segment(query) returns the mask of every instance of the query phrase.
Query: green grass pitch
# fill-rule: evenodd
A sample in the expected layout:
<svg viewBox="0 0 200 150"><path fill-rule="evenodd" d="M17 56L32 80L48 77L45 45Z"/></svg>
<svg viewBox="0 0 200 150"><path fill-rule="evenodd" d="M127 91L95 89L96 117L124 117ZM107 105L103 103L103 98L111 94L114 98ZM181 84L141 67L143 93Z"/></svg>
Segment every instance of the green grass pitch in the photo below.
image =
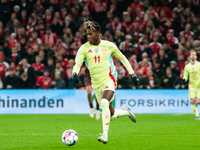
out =
<svg viewBox="0 0 200 150"><path fill-rule="evenodd" d="M101 120L98 121L94 118L89 118L89 115L67 115L63 114L53 115L48 115L0 115L0 150L62 150L66 149L79 150L147 150L196 150L200 150L200 120L194 120L195 116L192 114L175 115L177 114L136 114L138 122L136 123L131 122L129 118L125 117L118 118L110 123L109 138L108 144L105 145L97 141L97 138L102 131L102 125ZM65 130L71 128L78 132L79 138L78 142L73 146L67 146L62 143L61 136Z"/></svg>

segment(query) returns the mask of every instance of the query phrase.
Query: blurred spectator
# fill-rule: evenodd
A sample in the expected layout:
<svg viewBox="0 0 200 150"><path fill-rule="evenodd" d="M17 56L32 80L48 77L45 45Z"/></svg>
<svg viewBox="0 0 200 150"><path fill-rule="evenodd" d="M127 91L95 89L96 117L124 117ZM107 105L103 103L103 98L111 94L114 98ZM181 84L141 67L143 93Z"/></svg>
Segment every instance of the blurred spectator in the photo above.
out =
<svg viewBox="0 0 200 150"><path fill-rule="evenodd" d="M172 74L172 72L170 67L167 67L166 69L166 73L163 77L162 75L161 82L161 88L166 89L173 89L174 87L173 86L174 82L177 77L176 75Z"/></svg>
<svg viewBox="0 0 200 150"><path fill-rule="evenodd" d="M53 58L50 57L49 59L48 57L46 69L50 70L49 71L50 76L51 75L55 68L54 63L54 62Z"/></svg>
<svg viewBox="0 0 200 150"><path fill-rule="evenodd" d="M32 38L28 39L30 40L32 44L31 43L32 46L37 45L42 43L41 39L39 38L38 37L38 33L35 31L33 31L32 34Z"/></svg>
<svg viewBox="0 0 200 150"><path fill-rule="evenodd" d="M184 70L181 70L181 72L179 76L178 76L174 82L174 86L173 84L174 89L187 89L188 87L188 82L190 81L185 82L183 79Z"/></svg>
<svg viewBox="0 0 200 150"><path fill-rule="evenodd" d="M116 29L117 30L123 31L123 27L121 21L120 23L119 17L115 16L112 22L111 23L110 27L109 28L110 33L113 35L114 35Z"/></svg>
<svg viewBox="0 0 200 150"><path fill-rule="evenodd" d="M53 79L55 78L55 72L60 72L61 78L64 79L65 77L65 73L62 68L61 62L59 61L58 63L57 61L55 67L54 72L53 70L50 76L52 80Z"/></svg>
<svg viewBox="0 0 200 150"><path fill-rule="evenodd" d="M60 23L57 17L55 17L54 16L53 21L51 25L51 27L52 33L53 33L58 36L62 36L63 34L62 29L63 31L63 27Z"/></svg>
<svg viewBox="0 0 200 150"><path fill-rule="evenodd" d="M67 58L63 59L63 57L59 52L57 55L57 62L61 62L62 69L65 70L65 69L68 65L69 63Z"/></svg>
<svg viewBox="0 0 200 150"><path fill-rule="evenodd" d="M9 46L10 50L14 45L15 47L15 45L17 42L16 38L16 34L14 33L12 33L10 37Z"/></svg>
<svg viewBox="0 0 200 150"><path fill-rule="evenodd" d="M139 77L140 76L143 78L145 78L149 69L150 69L148 64L148 60L147 59L143 59L141 63L138 65L140 66L138 70Z"/></svg>
<svg viewBox="0 0 200 150"><path fill-rule="evenodd" d="M15 45L15 47L17 51L17 53L22 57L20 58L24 58L27 54L26 49L21 47L21 43L19 42L18 41Z"/></svg>
<svg viewBox="0 0 200 150"><path fill-rule="evenodd" d="M124 35L124 33L119 30L116 30L115 33L113 41L114 39L114 41L117 45L119 48L120 43L125 40L123 39L125 38Z"/></svg>
<svg viewBox="0 0 200 150"><path fill-rule="evenodd" d="M117 79L118 79L117 84L117 88L120 89L127 89L128 85L127 86L127 82L124 76L120 73L119 72Z"/></svg>
<svg viewBox="0 0 200 150"><path fill-rule="evenodd" d="M178 38L174 37L174 30L172 29L170 29L166 32L168 32L167 35L167 39L169 44L171 45L178 44L179 43Z"/></svg>
<svg viewBox="0 0 200 150"><path fill-rule="evenodd" d="M75 61L72 59L69 60L69 65L67 67L65 71L66 74L66 78L71 79L72 77L72 70L75 64Z"/></svg>
<svg viewBox="0 0 200 150"><path fill-rule="evenodd" d="M19 84L19 78L18 77L14 75L14 69L13 68L9 68L8 71L9 71L9 75L4 78L3 83L3 88L6 89L14 89L18 88Z"/></svg>
<svg viewBox="0 0 200 150"><path fill-rule="evenodd" d="M28 20L27 15L27 11L26 10L22 10L21 13L21 20L20 20L22 25L25 26L27 24Z"/></svg>
<svg viewBox="0 0 200 150"><path fill-rule="evenodd" d="M22 73L26 73L28 75L28 79L31 84L31 88L35 88L36 86L36 73L33 67L31 67L28 63L27 59L24 58L21 62L22 64L22 68L20 72L20 75L22 75Z"/></svg>
<svg viewBox="0 0 200 150"><path fill-rule="evenodd" d="M58 47L57 49L58 51L62 48L60 47L65 47L63 48L68 49L67 45L64 43L63 42L61 37L58 37L56 43Z"/></svg>
<svg viewBox="0 0 200 150"><path fill-rule="evenodd" d="M75 35L76 29L76 24L74 20L69 16L69 15L65 17L65 28L70 28L73 34L74 35Z"/></svg>
<svg viewBox="0 0 200 150"><path fill-rule="evenodd" d="M29 79L27 74L26 73L22 73L19 80L19 84L18 88L21 89L31 89L32 87L31 88L31 83Z"/></svg>
<svg viewBox="0 0 200 150"><path fill-rule="evenodd" d="M132 39L131 35L126 35L125 37L125 41L121 42L119 46L119 49L123 52L121 53L125 53L128 49L128 46L132 46L131 39L132 41ZM118 29L118 31L119 31L119 30Z"/></svg>
<svg viewBox="0 0 200 150"><path fill-rule="evenodd" d="M31 14L33 6L32 7L32 2L30 1L25 0L21 0L20 5L19 3L20 9L21 10L26 10L29 16Z"/></svg>
<svg viewBox="0 0 200 150"><path fill-rule="evenodd" d="M10 62L10 60L8 56L7 58L4 54L4 52L2 48L0 48L0 55L2 55L6 58L4 58L4 63L8 68L9 66L8 62L9 64Z"/></svg>
<svg viewBox="0 0 200 150"><path fill-rule="evenodd" d="M8 66L7 63L4 62L5 58L5 56L4 55L0 55L0 77L3 81L4 79L4 78L6 70L7 69L9 68L9 64Z"/></svg>
<svg viewBox="0 0 200 150"><path fill-rule="evenodd" d="M156 53L160 50L162 49L162 47L161 43L158 42L159 38L158 36L154 36L153 38L153 42L149 44L151 49Z"/></svg>
<svg viewBox="0 0 200 150"><path fill-rule="evenodd" d="M180 37L184 36L187 40L190 35L193 36L194 36L194 34L191 30L191 24L189 23L188 22L185 26L185 30L180 32Z"/></svg>
<svg viewBox="0 0 200 150"><path fill-rule="evenodd" d="M131 36L132 34L133 40L133 41L137 41L139 38L143 36L143 32L141 28L140 27L140 20L137 19L136 21L135 19L134 26L133 30L130 31Z"/></svg>
<svg viewBox="0 0 200 150"><path fill-rule="evenodd" d="M125 35L131 34L130 33L132 29L133 31L134 25L134 24L129 13L127 12L123 12L123 26L125 31Z"/></svg>
<svg viewBox="0 0 200 150"><path fill-rule="evenodd" d="M33 48L31 47L30 46L27 50L27 55L25 57L27 61L28 59L28 63L31 64L35 62L35 58Z"/></svg>
<svg viewBox="0 0 200 150"><path fill-rule="evenodd" d="M36 86L41 89L48 89L50 86L52 80L49 76L49 70L47 69L44 70L44 75L39 77L38 77L37 81Z"/></svg>
<svg viewBox="0 0 200 150"><path fill-rule="evenodd" d="M199 40L195 40L194 43L194 48L197 52L197 54L199 50L200 52L200 41Z"/></svg>
<svg viewBox="0 0 200 150"><path fill-rule="evenodd" d="M153 72L152 70L148 70L147 75L144 79L144 88L149 89L156 89L160 87L160 82L158 78Z"/></svg>
<svg viewBox="0 0 200 150"><path fill-rule="evenodd" d="M17 35L18 34L18 30L21 26L19 20L18 19L14 19L13 22L12 26L10 27L10 31L11 33L15 33Z"/></svg>
<svg viewBox="0 0 200 150"><path fill-rule="evenodd" d="M72 40L73 40L74 37L72 32L70 28L68 28L64 31L66 32L63 34L63 44L64 42L67 46L67 48L69 48Z"/></svg>
<svg viewBox="0 0 200 150"><path fill-rule="evenodd" d="M123 76L124 78L125 74L125 70L122 66L120 61L118 60L117 60L114 62L117 73Z"/></svg>
<svg viewBox="0 0 200 150"><path fill-rule="evenodd" d="M76 28L78 29L84 22L89 20L93 20L92 17L91 17L89 12L85 10L83 10L82 13L83 14L79 16L76 23Z"/></svg>
<svg viewBox="0 0 200 150"><path fill-rule="evenodd" d="M58 52L57 51L57 47L58 47L55 43L48 52L47 55L48 58L53 58L55 61L56 57L56 56Z"/></svg>
<svg viewBox="0 0 200 150"><path fill-rule="evenodd" d="M142 55L142 59L145 58L149 60L152 60L153 56L158 54L155 53L155 51L153 51L149 43L150 42L145 42L143 43L144 45L144 49L141 53ZM152 62L149 62L150 68L152 68L151 63ZM153 43L152 47L156 46L154 44Z"/></svg>
<svg viewBox="0 0 200 150"><path fill-rule="evenodd" d="M155 65L153 71L156 76L160 78L161 77L165 74L164 71L163 67L161 67L161 62L158 60L156 60Z"/></svg>
<svg viewBox="0 0 200 150"><path fill-rule="evenodd" d="M50 28L48 26L46 29L46 33L42 38L42 42L44 43L48 43L48 46L51 47L52 47L52 45L56 43L57 39L57 35L52 33Z"/></svg>
<svg viewBox="0 0 200 150"><path fill-rule="evenodd" d="M39 55L38 54L35 58L35 63L32 63L31 66L32 67L34 68L37 76L38 77L42 75L43 75L43 73L45 69L45 68L44 64L41 63L41 59Z"/></svg>
<svg viewBox="0 0 200 150"><path fill-rule="evenodd" d="M139 62L138 65L140 69L142 67L142 63L145 58L145 61L147 61L146 68L147 66L150 70L152 67L152 63L149 61L148 60L149 58L147 53L145 52L143 52L142 55L142 61ZM148 46L147 45L147 47L148 47Z"/></svg>
<svg viewBox="0 0 200 150"><path fill-rule="evenodd" d="M11 9L10 5L8 4L7 0L1 0L0 11L0 20L2 20L4 25L6 25L6 24L8 21L10 17Z"/></svg>
<svg viewBox="0 0 200 150"><path fill-rule="evenodd" d="M156 16L155 12L151 12L149 13L150 15L150 19L153 21L153 25L156 27L154 28L158 28L160 24L160 23Z"/></svg>
<svg viewBox="0 0 200 150"><path fill-rule="evenodd" d="M143 12L144 10L144 4L138 0L134 0L132 4L131 3L132 10L132 14L135 15L136 15L136 8L139 7L140 7Z"/></svg>
<svg viewBox="0 0 200 150"><path fill-rule="evenodd" d="M113 21L113 13L111 12L107 12L107 16L103 21L101 24L102 32L104 34L106 30L109 30L110 26ZM120 30L120 29L118 31L122 32Z"/></svg>
<svg viewBox="0 0 200 150"><path fill-rule="evenodd" d="M53 87L55 89L65 89L66 87L66 83L65 82L61 77L61 72L57 71L56 73L55 71L55 78L51 83L51 87Z"/></svg>
<svg viewBox="0 0 200 150"><path fill-rule="evenodd" d="M14 45L14 47L12 47L11 53L12 51L10 58L9 56L10 61L14 61L16 66L21 60L21 56L18 52L17 54L17 49Z"/></svg>
<svg viewBox="0 0 200 150"><path fill-rule="evenodd" d="M174 61L170 61L170 66L172 73L173 74L177 76L179 76L180 72L177 68L177 63Z"/></svg>
<svg viewBox="0 0 200 150"><path fill-rule="evenodd" d="M161 63L161 65L164 69L169 66L169 60L167 56L168 55L166 55L164 50L160 50L158 55L157 60L159 60Z"/></svg>

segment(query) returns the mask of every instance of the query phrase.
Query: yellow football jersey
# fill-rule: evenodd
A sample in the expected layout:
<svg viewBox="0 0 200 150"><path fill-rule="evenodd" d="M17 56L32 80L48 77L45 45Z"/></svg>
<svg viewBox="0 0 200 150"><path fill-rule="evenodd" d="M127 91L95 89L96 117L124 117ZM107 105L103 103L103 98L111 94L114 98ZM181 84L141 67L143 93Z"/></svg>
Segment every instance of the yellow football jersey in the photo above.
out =
<svg viewBox="0 0 200 150"><path fill-rule="evenodd" d="M100 86L105 81L110 79L115 80L117 80L117 73L113 62L112 55L119 59L124 65L129 72L131 74L135 73L134 72L131 66L128 61L123 54L122 54L114 43L105 40L101 40L99 46L93 45L88 42L82 45L79 49L75 59L75 63L76 63L73 69L73 74L75 71L78 75L81 66L84 60L89 70L92 82L93 87L96 88Z"/></svg>
<svg viewBox="0 0 200 150"><path fill-rule="evenodd" d="M200 86L200 64L198 61L193 65L190 63L185 66L184 71L184 78L187 82L189 76L189 81L191 89L192 88L199 88Z"/></svg>

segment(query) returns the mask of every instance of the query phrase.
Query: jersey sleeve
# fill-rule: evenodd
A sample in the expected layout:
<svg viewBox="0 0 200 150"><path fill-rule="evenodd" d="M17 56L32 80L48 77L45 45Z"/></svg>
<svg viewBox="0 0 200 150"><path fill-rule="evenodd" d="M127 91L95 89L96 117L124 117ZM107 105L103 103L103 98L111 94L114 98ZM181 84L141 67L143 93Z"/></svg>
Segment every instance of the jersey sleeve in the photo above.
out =
<svg viewBox="0 0 200 150"><path fill-rule="evenodd" d="M122 54L114 43L112 43L112 53L111 54L115 57L119 59L128 71L130 75L131 74L134 74L134 72L127 58Z"/></svg>
<svg viewBox="0 0 200 150"><path fill-rule="evenodd" d="M72 73L77 73L78 74L83 63L85 58L84 45L82 45L79 49L76 56L75 61L75 67L74 65Z"/></svg>
<svg viewBox="0 0 200 150"><path fill-rule="evenodd" d="M186 82L188 79L189 74L188 70L188 66L185 66L184 71L184 76L183 78Z"/></svg>

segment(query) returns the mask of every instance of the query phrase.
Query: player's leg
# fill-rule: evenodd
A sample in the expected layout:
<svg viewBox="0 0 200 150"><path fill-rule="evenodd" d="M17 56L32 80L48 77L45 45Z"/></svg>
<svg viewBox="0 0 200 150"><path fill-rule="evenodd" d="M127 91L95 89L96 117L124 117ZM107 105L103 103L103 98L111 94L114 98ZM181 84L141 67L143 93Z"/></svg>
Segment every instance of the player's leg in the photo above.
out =
<svg viewBox="0 0 200 150"><path fill-rule="evenodd" d="M109 107L110 100L111 100L114 94L114 91L110 90L107 90L103 91L101 100L101 104L100 105L102 109L102 118L103 128L103 132L102 136L98 137L98 140L103 143L106 144L108 141L108 134L110 119L111 113Z"/></svg>
<svg viewBox="0 0 200 150"><path fill-rule="evenodd" d="M96 107L96 119L99 120L100 118L100 117L99 104L97 100L96 96L95 94Z"/></svg>
<svg viewBox="0 0 200 150"><path fill-rule="evenodd" d="M136 116L132 113L130 107L129 106L125 108L127 109L114 109L112 102L111 102L109 106L111 113L111 119L109 120L113 120L120 117L124 116L128 116L132 121L136 123L137 119L136 121Z"/></svg>
<svg viewBox="0 0 200 150"><path fill-rule="evenodd" d="M89 115L92 119L94 116L94 110L92 100L92 94L91 96L92 92L92 88L89 84L89 86L86 86L87 96L90 107L90 113Z"/></svg>
<svg viewBox="0 0 200 150"><path fill-rule="evenodd" d="M199 115L196 103L195 102L195 98L191 98L191 106L194 113L197 119L198 117L199 119Z"/></svg>
<svg viewBox="0 0 200 150"><path fill-rule="evenodd" d="M200 89L198 89L197 92L197 104L200 105ZM196 120L200 120L198 111L198 107L197 109L196 116ZM197 107L197 106L196 105L196 107Z"/></svg>
<svg viewBox="0 0 200 150"><path fill-rule="evenodd" d="M189 88L189 97L191 100L191 106L194 113L197 119L199 116L199 115L196 103L195 104L195 99L197 96L197 91L193 88Z"/></svg>

